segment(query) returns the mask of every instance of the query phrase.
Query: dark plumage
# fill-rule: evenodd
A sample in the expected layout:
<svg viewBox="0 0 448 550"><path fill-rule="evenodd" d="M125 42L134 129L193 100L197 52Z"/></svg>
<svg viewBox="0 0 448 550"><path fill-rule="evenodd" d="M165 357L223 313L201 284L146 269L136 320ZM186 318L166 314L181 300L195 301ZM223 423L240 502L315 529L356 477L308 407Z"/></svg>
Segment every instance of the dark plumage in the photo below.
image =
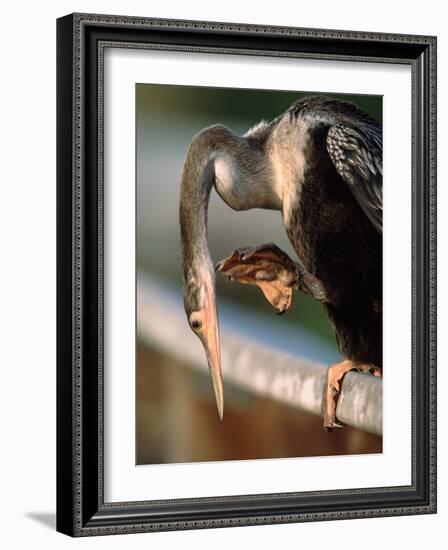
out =
<svg viewBox="0 0 448 550"><path fill-rule="evenodd" d="M204 258L202 265L210 263L205 233L207 201L212 185L228 205L238 210L257 207L282 210L286 232L300 261L295 263L274 245L263 245L235 252L228 258L218 264L218 270L236 281L259 286L269 301L281 312L291 304L291 289L296 288L313 296L322 302L334 329L344 361L330 368L325 402L324 423L328 429L339 426L335 419L336 399L345 372L354 368L379 374L382 364L382 133L380 125L352 103L316 96L297 101L283 114L270 123L262 122L240 138L221 126L215 126L201 132L193 141L185 163L181 199L181 217L186 305L187 314L192 314L188 303L192 281L200 282L199 263L193 269L192 249ZM196 197L193 216L189 197L190 193ZM195 212L202 199L205 204L201 212ZM199 177L200 182L193 183L191 173Z"/></svg>
<svg viewBox="0 0 448 550"><path fill-rule="evenodd" d="M296 206L286 229L290 240L303 265L321 281L326 290L327 298L324 306L334 326L337 339L342 354L351 360L372 363L382 368L382 203L381 130L378 123L350 103L317 98L312 102L304 102L306 107L302 106L297 116L316 118L319 122L311 127L306 156L308 166L305 173L300 202ZM344 147L334 137L341 127L347 128L346 135L367 136ZM343 151L335 162L335 151L339 149Z"/></svg>

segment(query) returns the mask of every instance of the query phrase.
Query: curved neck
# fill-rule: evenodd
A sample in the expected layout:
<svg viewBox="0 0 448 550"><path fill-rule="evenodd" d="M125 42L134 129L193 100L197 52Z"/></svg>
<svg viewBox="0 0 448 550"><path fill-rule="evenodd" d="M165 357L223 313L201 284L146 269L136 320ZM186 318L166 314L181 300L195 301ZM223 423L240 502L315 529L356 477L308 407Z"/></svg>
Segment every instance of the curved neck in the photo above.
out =
<svg viewBox="0 0 448 550"><path fill-rule="evenodd" d="M215 125L202 131L193 138L187 153L183 169L180 196L180 221L184 264L200 256L202 260L209 260L207 241L207 218L208 204L211 190L214 184L221 198L234 210L244 210L256 208L281 210L282 204L272 185L272 172L264 151L252 146L246 138L237 136L223 126Z"/></svg>
<svg viewBox="0 0 448 550"><path fill-rule="evenodd" d="M181 233L181 243L184 279L188 280L187 269L199 264L211 266L211 260L207 243L207 221L209 197L214 181L214 172L212 163L210 159L212 150L199 133L193 140L188 150L184 164L181 183L179 217Z"/></svg>

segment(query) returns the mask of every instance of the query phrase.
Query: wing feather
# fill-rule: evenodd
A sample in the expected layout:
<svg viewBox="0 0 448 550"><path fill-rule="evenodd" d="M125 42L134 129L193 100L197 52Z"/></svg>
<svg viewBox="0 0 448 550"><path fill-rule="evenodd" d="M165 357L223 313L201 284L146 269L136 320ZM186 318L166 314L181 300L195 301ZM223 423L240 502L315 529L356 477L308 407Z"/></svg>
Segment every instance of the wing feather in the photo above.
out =
<svg viewBox="0 0 448 550"><path fill-rule="evenodd" d="M326 140L328 153L338 173L349 186L360 206L378 231L382 233L382 136L380 127L376 127L369 125L353 127L348 125L336 124L329 129Z"/></svg>

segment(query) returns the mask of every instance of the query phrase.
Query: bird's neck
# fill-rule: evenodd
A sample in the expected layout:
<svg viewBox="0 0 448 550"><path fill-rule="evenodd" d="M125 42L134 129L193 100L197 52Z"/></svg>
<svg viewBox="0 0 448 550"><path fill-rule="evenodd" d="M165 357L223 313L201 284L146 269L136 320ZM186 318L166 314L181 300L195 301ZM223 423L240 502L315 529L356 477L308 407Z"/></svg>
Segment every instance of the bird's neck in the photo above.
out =
<svg viewBox="0 0 448 550"><path fill-rule="evenodd" d="M273 194L271 183L272 177L264 153L250 146L246 139L235 135L223 126L217 125L202 131L193 138L187 153L183 169L180 196L180 218L182 249L184 266L196 260L207 264L211 263L207 240L207 223L208 205L211 191L214 185L221 198L234 210L245 210L253 208L263 208L282 209L278 197Z"/></svg>
<svg viewBox="0 0 448 550"><path fill-rule="evenodd" d="M210 154L207 147L200 146L197 136L190 145L184 164L181 183L179 216L181 235L181 244L184 278L187 282L189 276L186 270L193 266L206 265L210 268L211 260L207 242L207 220L209 199L214 180L213 167L210 161Z"/></svg>
<svg viewBox="0 0 448 550"><path fill-rule="evenodd" d="M215 179L215 189L228 206L235 210L240 211L258 208L264 209L281 210L281 201L273 184L273 172L265 151L254 147L244 138L237 137L233 143L228 142L215 150L212 154Z"/></svg>

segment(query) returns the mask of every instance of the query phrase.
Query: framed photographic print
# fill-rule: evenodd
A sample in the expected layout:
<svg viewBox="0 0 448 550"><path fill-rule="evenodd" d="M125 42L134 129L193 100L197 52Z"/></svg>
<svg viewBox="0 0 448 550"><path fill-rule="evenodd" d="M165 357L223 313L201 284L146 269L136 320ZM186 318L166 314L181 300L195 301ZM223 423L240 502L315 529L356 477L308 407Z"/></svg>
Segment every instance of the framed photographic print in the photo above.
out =
<svg viewBox="0 0 448 550"><path fill-rule="evenodd" d="M58 388L57 530L78 536L431 513L436 512L436 340L435 220L436 180L436 38L430 37L83 14L73 14L57 20L58 72Z"/></svg>

